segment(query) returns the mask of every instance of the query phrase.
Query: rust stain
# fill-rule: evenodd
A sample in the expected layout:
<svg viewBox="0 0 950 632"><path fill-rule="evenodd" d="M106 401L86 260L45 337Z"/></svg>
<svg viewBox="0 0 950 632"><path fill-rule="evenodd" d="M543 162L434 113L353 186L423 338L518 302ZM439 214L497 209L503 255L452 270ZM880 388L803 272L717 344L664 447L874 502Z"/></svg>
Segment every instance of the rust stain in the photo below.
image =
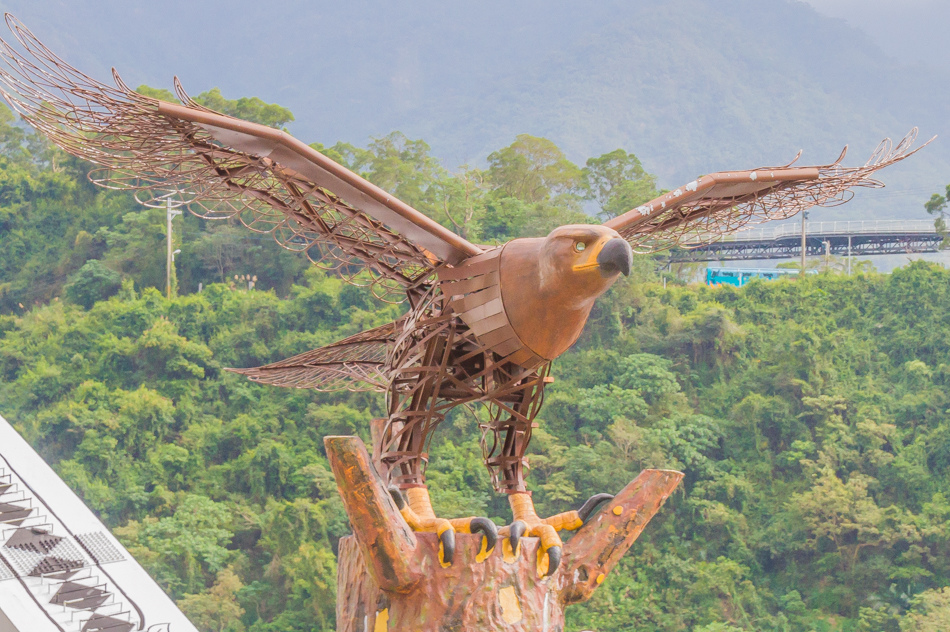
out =
<svg viewBox="0 0 950 632"><path fill-rule="evenodd" d="M489 557L490 553L487 549L487 545L488 543L486 538L482 537L481 542L481 548L478 554L476 555L475 560L478 563L482 563Z"/></svg>
<svg viewBox="0 0 950 632"><path fill-rule="evenodd" d="M514 551L511 546L510 538L504 538L502 545L503 560L508 563L514 563L518 559L521 547L519 542L518 551Z"/></svg>
<svg viewBox="0 0 950 632"><path fill-rule="evenodd" d="M537 555L537 575L538 579L544 578L548 571L550 559L548 555L544 553L541 546L539 545Z"/></svg>
<svg viewBox="0 0 950 632"><path fill-rule="evenodd" d="M388 628L389 612L388 614L388 608L380 611L376 613L375 623L373 632L385 632Z"/></svg>
<svg viewBox="0 0 950 632"><path fill-rule="evenodd" d="M500 590L499 595L499 601L502 611L502 616L506 623L510 625L520 622L523 618L523 614L514 586L509 586Z"/></svg>

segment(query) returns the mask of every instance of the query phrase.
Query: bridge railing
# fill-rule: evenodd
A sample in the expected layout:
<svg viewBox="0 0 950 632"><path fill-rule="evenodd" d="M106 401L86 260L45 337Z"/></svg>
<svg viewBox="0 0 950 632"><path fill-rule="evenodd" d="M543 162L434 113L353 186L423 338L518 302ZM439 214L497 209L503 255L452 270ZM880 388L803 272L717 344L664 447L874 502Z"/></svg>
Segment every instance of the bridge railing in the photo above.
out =
<svg viewBox="0 0 950 632"><path fill-rule="evenodd" d="M806 222L806 236L817 237L821 236L846 235L931 234L936 232L933 220L862 220ZM747 229L724 237L721 242L772 241L801 234L801 223L787 223L775 227Z"/></svg>

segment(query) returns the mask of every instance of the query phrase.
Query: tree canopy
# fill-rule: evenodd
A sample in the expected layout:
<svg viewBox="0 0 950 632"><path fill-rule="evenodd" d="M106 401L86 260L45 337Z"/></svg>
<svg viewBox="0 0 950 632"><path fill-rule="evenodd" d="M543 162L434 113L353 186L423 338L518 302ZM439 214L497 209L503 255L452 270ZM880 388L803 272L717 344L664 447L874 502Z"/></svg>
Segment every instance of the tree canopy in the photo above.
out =
<svg viewBox="0 0 950 632"><path fill-rule="evenodd" d="M529 485L542 515L577 507L592 493L617 491L645 467L678 468L687 474L681 491L674 495L590 603L568 610L568 630L905 632L946 629L950 583L950 271L920 262L886 275L865 271L848 278L831 269L809 277L713 288L660 277L652 258L639 255L631 275L598 301L581 341L556 363L530 456ZM349 530L321 444L325 434L369 435L369 420L385 413L382 398L367 394L325 394L257 385L222 369L260 365L317 347L399 317L401 307L385 305L238 226L177 218L178 291L170 300L162 294L164 219L123 193L96 190L85 178L87 167L56 151L0 113L0 281L0 409L109 526L203 631L286 632L334 629L336 545ZM344 143L318 147L474 241L489 242L542 233L559 222L595 220L585 210L611 216L656 186L635 155L621 149L573 166L549 140L524 135L490 156L485 169L470 166L451 172L432 158L427 144L395 132L360 148ZM504 525L510 518L506 498L492 494L474 419L460 409L449 416L435 435L428 477L437 511L446 516L485 515Z"/></svg>
<svg viewBox="0 0 950 632"><path fill-rule="evenodd" d="M280 128L293 121L294 117L290 110L276 104L269 104L257 97L243 97L236 99L228 99L224 97L219 88L213 88L192 98L201 105L216 111L248 121L273 127ZM174 94L165 89L158 89L145 85L137 87L136 91L143 95L174 103L178 101Z"/></svg>

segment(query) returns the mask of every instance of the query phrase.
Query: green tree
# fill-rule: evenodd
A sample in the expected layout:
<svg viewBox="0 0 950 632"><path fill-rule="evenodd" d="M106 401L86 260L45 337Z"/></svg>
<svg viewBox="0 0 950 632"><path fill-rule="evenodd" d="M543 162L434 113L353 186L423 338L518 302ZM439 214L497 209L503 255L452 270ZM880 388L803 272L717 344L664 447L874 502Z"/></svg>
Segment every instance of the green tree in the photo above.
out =
<svg viewBox="0 0 950 632"><path fill-rule="evenodd" d="M442 169L437 160L430 155L430 147L423 140L411 140L397 130L386 136L373 139L368 148L369 155L366 166L366 177L372 182L414 207L431 212L431 188L435 179L441 175Z"/></svg>
<svg viewBox="0 0 950 632"><path fill-rule="evenodd" d="M517 135L515 142L506 147L488 155L488 179L494 189L504 196L516 198L530 204L545 201L560 195L569 195L575 193L582 181L582 172L576 165L569 161L560 149L550 140L525 134Z"/></svg>
<svg viewBox="0 0 950 632"><path fill-rule="evenodd" d="M240 620L245 611L237 601L237 595L244 586L237 574L230 567L219 571L215 584L208 592L184 596L178 603L182 611L197 628L210 632L244 632L245 627Z"/></svg>
<svg viewBox="0 0 950 632"><path fill-rule="evenodd" d="M950 588L942 588L944 589L927 591L915 597L912 603L912 610L900 622L900 632L941 632L950 628Z"/></svg>
<svg viewBox="0 0 950 632"><path fill-rule="evenodd" d="M171 590L173 597L180 598L186 594L195 594L203 591L213 578L226 568L233 555L226 547L232 535L228 527L232 518L226 507L203 496L190 494L185 496L172 515L158 519L150 518L140 523L133 520L126 526L116 530L116 534L136 557Z"/></svg>
<svg viewBox="0 0 950 632"><path fill-rule="evenodd" d="M945 212L950 194L950 185L947 185L947 193L943 195L937 193L933 194L929 200L924 205L925 209L929 214L944 218L946 213Z"/></svg>
<svg viewBox="0 0 950 632"><path fill-rule="evenodd" d="M269 104L257 97L241 97L237 99L228 99L223 96L219 88L213 88L194 97L194 101L203 106L221 113L248 121L277 128L281 128L294 120L293 112L277 104ZM145 85L140 85L135 91L149 97L173 103L178 101L175 95L166 89L158 89Z"/></svg>
<svg viewBox="0 0 950 632"><path fill-rule="evenodd" d="M656 177L646 172L637 156L622 149L618 149L596 158L589 158L583 171L583 183L586 198L596 201L601 208L601 213L604 218L614 217L634 208L658 196L656 185Z"/></svg>
<svg viewBox="0 0 950 632"><path fill-rule="evenodd" d="M27 139L27 134L22 128L18 127L14 124L16 119L13 113L6 105L0 103L0 155L15 162L23 162L29 159L29 153L26 145Z"/></svg>
<svg viewBox="0 0 950 632"><path fill-rule="evenodd" d="M936 193L925 203L924 208L929 214L935 217L935 226L939 232L946 233L947 229L946 223L948 199L950 199L950 185L947 185L945 194L943 195ZM946 246L948 237L946 237L942 247Z"/></svg>
<svg viewBox="0 0 950 632"><path fill-rule="evenodd" d="M121 275L105 266L100 260L91 259L85 263L66 285L64 289L66 298L88 309L97 301L108 299L119 291L122 282Z"/></svg>
<svg viewBox="0 0 950 632"><path fill-rule="evenodd" d="M166 238L165 210L160 208L141 208L125 214L121 218L121 222L113 228L103 227L97 235L107 243L108 250L103 260L105 264L136 280L138 286L164 289L166 282L165 260L166 256L165 242ZM176 248L180 243L180 235L174 244Z"/></svg>

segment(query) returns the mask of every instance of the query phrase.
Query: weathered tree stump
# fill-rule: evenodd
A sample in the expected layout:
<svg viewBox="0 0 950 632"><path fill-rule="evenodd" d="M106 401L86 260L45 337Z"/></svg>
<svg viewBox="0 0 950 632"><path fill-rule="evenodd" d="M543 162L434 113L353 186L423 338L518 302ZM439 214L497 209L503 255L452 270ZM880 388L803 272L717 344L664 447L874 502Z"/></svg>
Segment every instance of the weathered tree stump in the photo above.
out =
<svg viewBox="0 0 950 632"><path fill-rule="evenodd" d="M523 538L519 555L513 555L506 541L500 541L490 556L480 559L481 535L457 534L454 564L445 568L439 563L437 535L411 532L389 495L362 442L357 437L325 437L325 446L354 534L340 541L337 606L337 632L461 632L494 630L508 632L558 632L564 628L564 607L588 599L632 544L684 476L678 471L644 470L565 544L561 568L550 578L539 578L537 566L538 538Z"/></svg>

